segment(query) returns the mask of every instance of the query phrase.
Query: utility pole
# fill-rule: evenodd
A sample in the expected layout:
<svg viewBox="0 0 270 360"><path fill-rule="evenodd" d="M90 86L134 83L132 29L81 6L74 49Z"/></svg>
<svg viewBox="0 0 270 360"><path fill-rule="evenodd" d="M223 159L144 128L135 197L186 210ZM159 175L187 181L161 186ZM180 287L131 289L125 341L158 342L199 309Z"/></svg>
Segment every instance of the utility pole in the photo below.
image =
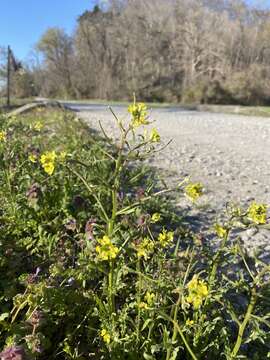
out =
<svg viewBox="0 0 270 360"><path fill-rule="evenodd" d="M7 108L10 108L10 78L11 74L10 57L10 52L11 54L10 46L8 46L7 64Z"/></svg>

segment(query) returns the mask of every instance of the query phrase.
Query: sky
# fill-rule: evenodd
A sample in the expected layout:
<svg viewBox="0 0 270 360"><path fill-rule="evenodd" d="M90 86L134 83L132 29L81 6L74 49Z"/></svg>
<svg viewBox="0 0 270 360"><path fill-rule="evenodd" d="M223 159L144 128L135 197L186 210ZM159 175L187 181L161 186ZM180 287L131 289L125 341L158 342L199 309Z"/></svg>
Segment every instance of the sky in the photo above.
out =
<svg viewBox="0 0 270 360"><path fill-rule="evenodd" d="M31 50L48 27L52 27L56 26L64 29L71 34L76 25L76 18L86 10L90 10L93 6L96 0L0 0L1 9L0 12L0 46L5 46L10 45L16 57L21 60L26 60Z"/></svg>
<svg viewBox="0 0 270 360"><path fill-rule="evenodd" d="M5 46L10 45L16 57L20 60L26 60L31 50L40 38L47 28L56 26L65 29L68 33L72 33L76 24L76 18L85 11L92 8L97 0L0 0L1 9L0 16L0 46ZM270 0L245 0L248 2L256 1L270 6Z"/></svg>

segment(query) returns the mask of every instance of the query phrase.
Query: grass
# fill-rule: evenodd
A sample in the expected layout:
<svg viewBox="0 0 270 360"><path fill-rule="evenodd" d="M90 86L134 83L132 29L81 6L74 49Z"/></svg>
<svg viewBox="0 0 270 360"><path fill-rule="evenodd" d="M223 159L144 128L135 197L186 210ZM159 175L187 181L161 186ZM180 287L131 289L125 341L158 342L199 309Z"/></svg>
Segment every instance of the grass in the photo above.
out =
<svg viewBox="0 0 270 360"><path fill-rule="evenodd" d="M19 107L29 103L33 101L35 99L33 98L27 98L23 99L11 98L10 101L10 108L8 109L6 105L7 101L7 99L3 97L0 97L0 112L3 111L13 110Z"/></svg>
<svg viewBox="0 0 270 360"><path fill-rule="evenodd" d="M270 107L262 106L251 106L229 105L197 105L195 108L199 111L204 111L216 113L222 113L233 114L249 116L268 117L270 116Z"/></svg>

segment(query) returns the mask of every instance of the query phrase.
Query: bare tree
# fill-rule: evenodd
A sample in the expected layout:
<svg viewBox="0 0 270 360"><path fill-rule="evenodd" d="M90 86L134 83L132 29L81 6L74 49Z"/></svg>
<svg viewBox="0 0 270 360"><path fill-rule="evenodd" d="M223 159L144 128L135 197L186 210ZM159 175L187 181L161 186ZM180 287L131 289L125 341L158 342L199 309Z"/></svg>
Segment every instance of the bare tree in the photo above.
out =
<svg viewBox="0 0 270 360"><path fill-rule="evenodd" d="M44 57L43 65L36 69L36 81L43 84L38 86L44 93L55 96L60 95L95 98L126 99L131 97L134 90L141 99L167 101L204 101L225 102L229 101L240 102L257 101L270 102L269 80L270 50L270 11L263 8L249 6L242 0L108 0L79 16L74 36L70 37L59 29L49 29L42 37L37 47ZM260 79L252 82L252 77Z"/></svg>
<svg viewBox="0 0 270 360"><path fill-rule="evenodd" d="M46 75L45 77L46 79L44 86L50 88L53 94L58 92L63 96L72 95L73 90L72 86L71 71L71 65L73 53L73 42L71 38L61 29L57 28L49 28L39 41L37 45L37 50L41 52L44 58L44 71Z"/></svg>

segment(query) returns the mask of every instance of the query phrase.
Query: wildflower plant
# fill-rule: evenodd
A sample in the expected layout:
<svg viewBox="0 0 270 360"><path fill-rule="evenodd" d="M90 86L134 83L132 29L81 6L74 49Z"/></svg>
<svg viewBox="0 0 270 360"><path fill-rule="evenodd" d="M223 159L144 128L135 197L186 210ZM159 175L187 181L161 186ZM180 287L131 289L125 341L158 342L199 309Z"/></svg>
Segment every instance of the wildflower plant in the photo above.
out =
<svg viewBox="0 0 270 360"><path fill-rule="evenodd" d="M259 253L252 257L242 245L237 233L252 226L267 228L267 208L265 204L251 203L245 210L231 204L209 229L210 242L200 233L194 232L184 220L180 209L175 208L175 197L188 197L194 204L203 194L203 185L182 178L172 188L164 187L153 170L141 164L143 160L166 146L156 129L150 129L147 136L137 135L137 127L150 125L148 106L135 100L128 110L131 119L127 125L111 110L120 133L115 142L101 125L102 137L97 137L85 124L70 113L59 111L36 112L17 118L4 117L0 124L0 153L0 336L1 359L115 359L124 360L144 359L155 360L198 359L202 360L265 359L269 358L270 326L269 279L270 269L265 257ZM37 123L46 124L46 133L41 126Z"/></svg>
<svg viewBox="0 0 270 360"><path fill-rule="evenodd" d="M185 193L188 198L193 202L195 202L198 198L202 196L203 192L203 187L201 183L189 183L185 188Z"/></svg>
<svg viewBox="0 0 270 360"><path fill-rule="evenodd" d="M98 255L98 259L104 261L112 260L116 258L119 251L119 249L114 245L113 244L109 237L105 235L103 238L98 240L98 244L100 244L96 246L96 251Z"/></svg>
<svg viewBox="0 0 270 360"><path fill-rule="evenodd" d="M135 99L134 98L134 103L129 106L128 108L128 112L131 114L132 118L132 126L136 128L142 125L146 125L149 123L147 119L148 115L147 110L147 106L143 103L137 103ZM154 138L155 138L158 136L155 130L152 130L151 136L149 137Z"/></svg>
<svg viewBox="0 0 270 360"><path fill-rule="evenodd" d="M46 151L45 153L41 155L40 162L44 170L47 174L52 175L54 171L55 167L56 155L55 151Z"/></svg>
<svg viewBox="0 0 270 360"><path fill-rule="evenodd" d="M4 131L0 131L0 142L5 142L6 140L6 132Z"/></svg>
<svg viewBox="0 0 270 360"><path fill-rule="evenodd" d="M267 205L265 204L259 204L255 202L254 202L249 206L248 211L248 216L251 221L258 225L261 224L266 224L267 218Z"/></svg>

